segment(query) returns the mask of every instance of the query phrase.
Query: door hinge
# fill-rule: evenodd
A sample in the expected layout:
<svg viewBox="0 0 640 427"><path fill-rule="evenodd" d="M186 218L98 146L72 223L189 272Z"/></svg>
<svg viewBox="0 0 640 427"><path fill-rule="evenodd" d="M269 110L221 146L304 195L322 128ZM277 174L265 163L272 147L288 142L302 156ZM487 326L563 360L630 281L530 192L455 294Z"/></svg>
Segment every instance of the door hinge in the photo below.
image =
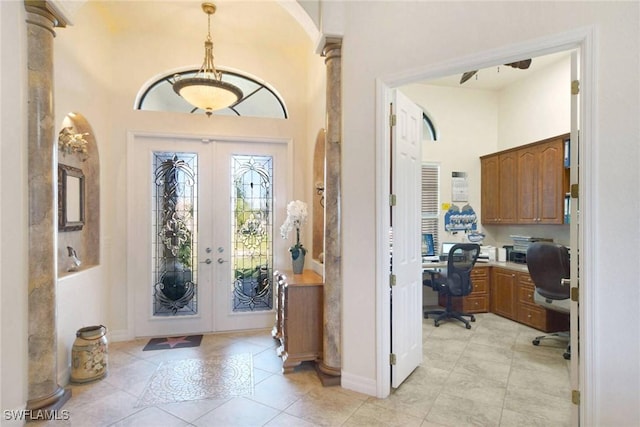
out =
<svg viewBox="0 0 640 427"><path fill-rule="evenodd" d="M389 286L392 287L396 286L396 275L394 274L390 274L389 281Z"/></svg>
<svg viewBox="0 0 640 427"><path fill-rule="evenodd" d="M572 390L571 395L571 399L573 404L578 405L580 405L580 391L578 390Z"/></svg>
<svg viewBox="0 0 640 427"><path fill-rule="evenodd" d="M396 195L394 194L390 194L389 202L390 206L396 206Z"/></svg>
<svg viewBox="0 0 640 427"><path fill-rule="evenodd" d="M580 92L580 85L579 80L573 80L571 83L571 94L574 95L578 95Z"/></svg>
<svg viewBox="0 0 640 427"><path fill-rule="evenodd" d="M391 114L389 119L390 121L390 126L392 127L396 126L397 116L395 114Z"/></svg>
<svg viewBox="0 0 640 427"><path fill-rule="evenodd" d="M579 196L579 184L572 184L570 188L571 199L572 198L577 199Z"/></svg>
<svg viewBox="0 0 640 427"><path fill-rule="evenodd" d="M570 297L571 301L576 302L580 301L579 300L579 288L577 287L572 287L570 291Z"/></svg>
<svg viewBox="0 0 640 427"><path fill-rule="evenodd" d="M396 365L396 355L394 353L390 353L390 365Z"/></svg>

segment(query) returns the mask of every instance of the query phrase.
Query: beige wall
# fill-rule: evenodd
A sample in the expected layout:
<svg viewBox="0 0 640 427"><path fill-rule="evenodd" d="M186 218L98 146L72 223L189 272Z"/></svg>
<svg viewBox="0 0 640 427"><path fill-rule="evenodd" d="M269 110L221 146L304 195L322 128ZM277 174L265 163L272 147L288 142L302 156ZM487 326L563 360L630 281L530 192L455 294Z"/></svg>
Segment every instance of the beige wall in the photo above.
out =
<svg viewBox="0 0 640 427"><path fill-rule="evenodd" d="M639 62L638 2L414 2L346 2L338 8L344 11L343 77L344 127L343 154L343 253L344 287L343 374L368 386L376 385L376 350L375 251L376 214L375 171L375 79L507 46L586 27L594 29L595 44L594 121L589 125L593 139L588 187L589 209L584 215L595 226L587 231L593 257L589 271L593 294L584 298L589 316L582 325L590 330L590 341L582 344L590 382L583 400L594 425L640 425L638 409L639 371L639 265L628 260L639 260L638 199L630 195L638 186L639 138ZM167 20L147 22L139 15L137 23L147 28L132 39L122 38L116 25L95 32L114 31L105 52L99 54L74 48L83 41L70 35L56 39L56 48L67 54L70 66L83 67L82 77L91 75L90 84L106 97L95 96L83 85L66 84L66 90L57 90L56 108L60 117L75 106L65 99L77 101L98 135L101 152L103 187L103 266L111 328L128 333L126 289L123 272L127 262L122 250L126 230L126 159L123 154L127 130L186 131L198 134L291 135L295 142L313 139L319 119L309 119L302 94L308 94L308 77L298 77L305 67L297 63L295 50L284 49L278 60L268 50L235 57L226 55L251 46L220 42L215 46L219 63L257 73L275 85L291 103L292 120L304 119L306 125L279 125L257 119L242 127L232 117L206 121L204 117L177 118L170 114L131 111L136 90L155 73L176 65L195 64L200 60L201 32L188 30L177 35L166 30ZM1 132L2 243L0 329L1 407L11 409L20 407L26 401L26 165L25 28L22 2L0 2L0 57L2 61ZM310 152L303 148L295 148L296 172L301 177L310 169ZM307 197L304 181L294 183L294 197ZM279 61L293 60L290 70L277 73ZM102 68L101 54L112 60L113 67ZM616 271L615 293L611 291L611 271ZM105 13L101 2L93 2L97 13ZM626 253L624 258L611 257L610 253ZM314 63L304 49L305 62ZM120 3L140 7L142 2Z"/></svg>
<svg viewBox="0 0 640 427"><path fill-rule="evenodd" d="M498 95L492 91L435 86L427 84L411 84L400 89L428 113L435 124L439 134L438 141L424 141L422 148L422 157L423 161L440 163L440 203L454 203L460 208L468 203L480 218L481 210L480 183L480 156L495 151L497 142L498 110ZM466 172L469 186L469 202L452 202L451 175L453 171ZM439 233L440 242L467 242L465 232L449 233L444 230L444 215L447 211L441 210ZM479 220L478 225L479 232L482 227Z"/></svg>
<svg viewBox="0 0 640 427"><path fill-rule="evenodd" d="M498 149L502 150L552 137L570 132L570 125L571 101L570 97L571 63L570 54L568 56L534 73L530 77L510 85L499 93Z"/></svg>
<svg viewBox="0 0 640 427"><path fill-rule="evenodd" d="M104 101L108 119L104 140L103 182L105 211L103 215L106 241L108 304L109 327L115 340L133 337L132 310L128 298L131 288L126 279L127 256L125 249L128 234L137 232L127 228L127 209L137 209L127 205L127 189L135 184L127 181L128 160L126 156L128 132L148 132L204 136L277 137L292 138L294 160L292 173L291 194L278 200L278 208L283 211L288 199L294 197L304 199L310 197L311 183L304 171L310 168L310 152L308 148L313 142L308 126L308 87L318 90L318 84L312 85L309 70L323 65L310 58L311 44L300 28L287 29L292 23L291 17L283 11L270 11L283 22L283 31L296 40L284 45L280 44L282 35L268 37L263 34L247 33L231 26L222 13L251 13L249 6L225 4L212 19L216 64L248 72L270 83L283 96L291 117L287 120L214 116L210 118L200 115L134 111L133 104L140 88L155 76L165 71L187 65L199 65L202 55L202 40L205 27L203 21L202 31L168 28L161 32L146 33L146 24L135 26L120 25L109 28L108 43L101 51L110 61L100 78L109 92ZM85 31L91 32L99 21L90 14L109 12L109 16L144 16L155 7L148 2L110 3L94 10L88 5L80 10L75 25L60 36L56 46L66 46L65 52L75 52L74 48ZM183 5L167 2L165 14L188 13ZM73 56L65 55L60 59L67 67L74 66ZM282 249L282 255L286 254L286 242L276 241L276 248ZM280 8L275 4L266 4L267 8ZM277 262L286 262L282 256Z"/></svg>
<svg viewBox="0 0 640 427"><path fill-rule="evenodd" d="M324 65L307 34L278 3L225 2L224 9L229 15L214 32L216 64L244 71L270 83L284 97L289 113L289 120L226 117L133 111L134 100L143 84L166 70L186 66L200 66L207 21L198 2L163 2L161 9L151 2L89 2L74 9L73 25L57 31L54 47L56 126L68 112L81 112L92 125L100 152L101 170L101 266L59 280L57 293L59 381L64 385L68 371L68 353L77 329L88 324L106 324L112 340L132 338L133 330L129 301L130 287L126 280L127 259L126 246L128 233L136 233L127 227L127 209L127 189L134 184L127 181L127 140L129 132L144 132L207 136L261 137L290 139L293 147L290 191L278 200L279 219L284 217L286 202L293 198L311 200L312 186L310 173L313 145L318 128L324 125ZM2 61L2 195L7 196L2 205L2 286L0 376L2 380L1 409L17 409L24 405L27 396L26 351L26 257L27 196L26 187L26 103L26 75L25 71L26 29L23 2L0 2ZM200 20L198 26L170 25L179 15L193 10ZM287 242L279 240L276 264L288 266ZM243 29L242 25L251 25L247 17L271 26L259 32ZM311 248L311 235L309 231L302 239Z"/></svg>
<svg viewBox="0 0 640 427"><path fill-rule="evenodd" d="M589 208L583 219L595 225L587 231L591 258L588 273L592 292L586 298L585 309L589 316L580 326L589 329L589 342L583 342L583 353L588 361L588 391L583 397L596 425L620 425L640 422L637 403L640 373L637 361L640 357L638 345L639 327L637 302L640 298L638 283L638 263L628 263L628 258L638 259L638 198L629 199L629 189L638 188L638 134L638 3L541 2L425 2L407 3L385 2L347 2L343 56L344 118L343 164L344 298L343 372L358 385L367 386L376 380L376 334L375 267L376 204L375 183L375 162L376 121L375 79L396 76L424 67L447 63L453 60L586 27L593 27L595 38L594 121L590 123L593 149L587 193ZM616 271L616 292L610 291L611 271ZM627 254L626 260L610 257L613 252ZM599 263L606 258L606 269Z"/></svg>
<svg viewBox="0 0 640 427"><path fill-rule="evenodd" d="M27 400L27 341L27 239L28 216L27 205L27 131L25 119L27 115L26 90L26 31L24 8L22 2L0 2L0 105L0 169L0 194L2 198L1 220L0 307L0 406L4 409L20 409Z"/></svg>

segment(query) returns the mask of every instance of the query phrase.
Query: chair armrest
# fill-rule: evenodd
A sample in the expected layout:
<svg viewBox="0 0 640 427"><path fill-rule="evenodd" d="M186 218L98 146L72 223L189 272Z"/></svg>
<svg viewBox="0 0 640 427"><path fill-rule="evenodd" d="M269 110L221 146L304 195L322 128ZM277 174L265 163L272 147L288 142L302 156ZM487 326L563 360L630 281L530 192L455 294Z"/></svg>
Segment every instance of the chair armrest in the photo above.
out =
<svg viewBox="0 0 640 427"><path fill-rule="evenodd" d="M447 278L446 271L442 271L439 269L428 269L423 271L423 273L429 273L430 279L425 279L423 274L423 285L426 286L431 287L433 290L438 291L443 283L446 283Z"/></svg>

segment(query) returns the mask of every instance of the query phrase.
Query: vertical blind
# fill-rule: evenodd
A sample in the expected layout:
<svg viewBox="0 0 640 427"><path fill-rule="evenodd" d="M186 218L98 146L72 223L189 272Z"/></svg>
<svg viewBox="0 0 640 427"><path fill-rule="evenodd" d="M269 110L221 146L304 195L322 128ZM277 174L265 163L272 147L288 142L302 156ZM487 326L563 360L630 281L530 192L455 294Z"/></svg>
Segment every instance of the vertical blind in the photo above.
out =
<svg viewBox="0 0 640 427"><path fill-rule="evenodd" d="M439 208L439 177L440 165L432 163L423 163L421 172L422 202L421 207L422 217L421 226L423 234L428 233L433 235L434 247L437 251L439 247L439 240L438 236L439 222L438 216Z"/></svg>

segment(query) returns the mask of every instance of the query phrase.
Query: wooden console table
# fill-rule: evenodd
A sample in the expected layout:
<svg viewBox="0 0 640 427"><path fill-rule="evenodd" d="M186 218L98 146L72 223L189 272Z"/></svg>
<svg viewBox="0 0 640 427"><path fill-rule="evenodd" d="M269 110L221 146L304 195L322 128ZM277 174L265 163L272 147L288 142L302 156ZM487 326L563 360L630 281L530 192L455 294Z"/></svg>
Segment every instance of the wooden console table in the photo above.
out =
<svg viewBox="0 0 640 427"><path fill-rule="evenodd" d="M316 361L322 356L323 326L323 277L310 270L306 270L301 274L294 274L290 271L274 272L274 279L276 294L276 321L271 335L281 343L277 351L283 362L283 373L289 373L304 361Z"/></svg>

